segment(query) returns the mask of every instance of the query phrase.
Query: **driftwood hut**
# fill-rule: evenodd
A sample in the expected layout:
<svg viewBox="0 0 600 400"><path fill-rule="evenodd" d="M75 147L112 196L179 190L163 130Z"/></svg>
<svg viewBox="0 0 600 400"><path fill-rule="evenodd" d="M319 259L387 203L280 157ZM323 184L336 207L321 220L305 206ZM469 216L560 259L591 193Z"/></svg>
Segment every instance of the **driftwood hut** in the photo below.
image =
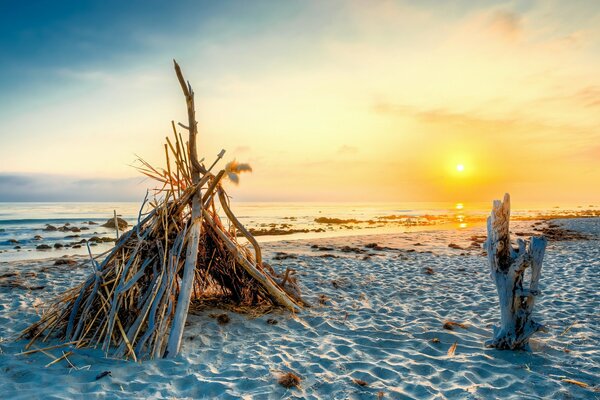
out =
<svg viewBox="0 0 600 400"><path fill-rule="evenodd" d="M57 337L73 347L101 347L107 355L137 360L159 357L172 357L178 354L190 304L206 301L233 305L246 310L280 307L296 313L304 304L292 273L288 270L280 274L263 261L259 244L237 219L230 207L222 182L228 176L235 180L238 173L249 167L232 162L217 172L211 172L225 152L223 150L208 168L198 157L196 139L198 132L192 87L184 78L179 65L174 61L175 72L185 98L188 117L187 124L179 124L187 133L187 143L172 121L173 136L165 145L166 168L156 168L143 161L140 171L161 183L155 200L149 202L151 211L143 213L145 199L136 225L118 239L113 249L101 261L89 256L93 271L83 283L66 292L50 305L39 320L24 331L22 337L30 339L27 349L35 342ZM219 218L218 208L224 212L226 218ZM237 240L240 236L245 239L243 245Z"/></svg>

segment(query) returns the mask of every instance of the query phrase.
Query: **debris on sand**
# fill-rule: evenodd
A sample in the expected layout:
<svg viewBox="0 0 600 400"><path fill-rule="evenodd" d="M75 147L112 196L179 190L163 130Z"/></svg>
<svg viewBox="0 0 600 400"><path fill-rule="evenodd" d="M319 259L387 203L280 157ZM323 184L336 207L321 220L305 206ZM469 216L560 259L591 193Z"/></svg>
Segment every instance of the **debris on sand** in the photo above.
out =
<svg viewBox="0 0 600 400"><path fill-rule="evenodd" d="M112 376L112 373L109 369L108 371L104 371L98 375L96 376L95 380L97 381L107 376Z"/></svg>
<svg viewBox="0 0 600 400"><path fill-rule="evenodd" d="M325 294L321 294L320 293L318 301L320 303L318 304L325 305L329 299Z"/></svg>
<svg viewBox="0 0 600 400"><path fill-rule="evenodd" d="M443 322L443 328L449 330L454 330L455 327L458 327L463 329L467 329L469 327L465 324L453 321L447 320Z"/></svg>
<svg viewBox="0 0 600 400"><path fill-rule="evenodd" d="M299 376L292 372L287 372L280 376L278 380L278 383L282 386L289 389L295 387L299 387L301 380Z"/></svg>
<svg viewBox="0 0 600 400"><path fill-rule="evenodd" d="M572 379L570 379L564 378L566 379L561 379L561 381L567 383L582 387L583 388L588 388L589 386L589 385L583 382Z"/></svg>
<svg viewBox="0 0 600 400"><path fill-rule="evenodd" d="M453 357L455 354L455 353L457 346L457 342L455 342L449 349L447 353L448 358L449 357Z"/></svg>
<svg viewBox="0 0 600 400"><path fill-rule="evenodd" d="M355 378L353 378L353 382L358 385L362 387L370 386L369 385L369 383L363 380Z"/></svg>

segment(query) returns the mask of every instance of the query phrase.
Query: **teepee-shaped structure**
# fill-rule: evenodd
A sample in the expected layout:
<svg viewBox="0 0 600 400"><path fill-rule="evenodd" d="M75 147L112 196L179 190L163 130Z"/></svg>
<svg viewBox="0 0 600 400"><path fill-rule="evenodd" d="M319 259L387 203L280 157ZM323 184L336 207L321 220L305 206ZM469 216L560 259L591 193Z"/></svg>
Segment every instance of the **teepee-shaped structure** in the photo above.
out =
<svg viewBox="0 0 600 400"><path fill-rule="evenodd" d="M106 354L138 360L145 358L172 357L178 355L190 302L215 298L246 307L279 306L296 313L304 304L295 281L288 271L279 276L268 264L262 262L260 246L234 215L229 206L228 198L221 184L222 177L230 175L235 179L236 174L249 167L232 162L217 173L212 174L212 169L223 155L223 150L208 169L198 159L196 142L197 128L192 87L184 79L178 63L174 62L175 70L186 100L188 125L178 124L190 133L186 144L173 123L174 141L168 139L165 145L166 169L157 169L142 160L141 172L163 183L160 199L150 203L152 210L139 216L137 225L122 236L101 263L91 258L94 271L84 283L66 292L44 313L39 321L26 329L21 336L30 339L27 349L36 341L58 336L71 346L101 346ZM217 201L227 217L228 224L217 215ZM246 237L249 246L243 246L237 241L236 236Z"/></svg>

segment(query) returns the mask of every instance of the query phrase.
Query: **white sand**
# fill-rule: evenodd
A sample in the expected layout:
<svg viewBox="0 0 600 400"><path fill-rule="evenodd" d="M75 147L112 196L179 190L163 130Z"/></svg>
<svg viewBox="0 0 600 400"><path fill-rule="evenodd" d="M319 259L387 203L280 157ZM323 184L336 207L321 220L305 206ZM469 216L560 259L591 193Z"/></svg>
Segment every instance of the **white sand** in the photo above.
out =
<svg viewBox="0 0 600 400"><path fill-rule="evenodd" d="M304 293L316 306L295 317L280 312L255 319L230 313L231 323L221 326L207 314L223 311L208 310L190 317L181 356L174 360L147 361L142 364L106 359L99 350L77 350L69 359L78 369L69 368L65 360L46 368L51 359L43 354L18 356L25 343L9 339L37 318L33 308L83 280L88 271L82 268L53 267L50 260L0 263L0 276L17 271L24 286L46 286L38 291L0 286L0 393L0 398L80 398L83 393L88 398L265 398L375 399L380 391L389 399L457 398L461 399L526 398L600 398L597 385L600 374L600 297L600 248L597 236L594 240L550 243L545 258L541 282L542 294L536 305L537 320L549 325L550 331L531 340L533 352L515 352L487 349L483 346L499 316L496 294L480 249L459 250L446 247L451 242L468 247L471 235L483 234L483 227L459 232L443 231L268 243L264 252L272 257L277 252L295 253L299 258L271 262L276 266L290 266L297 269ZM369 252L375 255L363 260L366 254L343 253L338 249L344 245L360 247L372 242L395 249ZM287 390L277 384L278 372L292 370L303 378L301 388ZM600 235L600 219L559 221L564 226ZM468 324L468 329L444 330L441 325L447 319ZM561 381L566 378L590 384L588 389ZM337 248L328 252L310 248L312 244ZM448 348L457 342L455 357L447 357ZM521 222L513 230L528 230L530 223ZM352 378L368 381L369 387L359 387ZM112 374L96 381L98 374L110 370ZM326 305L318 305L318 296L327 296ZM341 258L321 258L320 254L334 254ZM278 325L266 324L267 319L277 319ZM432 275L423 272L428 266L434 270ZM50 352L60 357L61 349Z"/></svg>

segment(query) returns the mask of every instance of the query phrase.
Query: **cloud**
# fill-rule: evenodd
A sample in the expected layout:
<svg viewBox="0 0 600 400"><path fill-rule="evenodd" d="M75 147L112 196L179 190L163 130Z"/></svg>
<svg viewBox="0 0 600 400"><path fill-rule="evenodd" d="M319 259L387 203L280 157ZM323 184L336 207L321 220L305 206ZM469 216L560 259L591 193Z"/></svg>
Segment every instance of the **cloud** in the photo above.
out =
<svg viewBox="0 0 600 400"><path fill-rule="evenodd" d="M489 30L499 36L511 41L519 38L523 30L523 24L521 16L512 11L504 10L497 10L492 12L488 19L487 24Z"/></svg>
<svg viewBox="0 0 600 400"><path fill-rule="evenodd" d="M400 105L381 101L374 104L373 109L377 114L385 115L414 118L424 123L445 125L486 126L511 125L516 123L515 119L485 117L472 112L456 112L444 107L436 108L419 108L414 106L399 104Z"/></svg>
<svg viewBox="0 0 600 400"><path fill-rule="evenodd" d="M142 199L149 183L140 178L109 179L99 178L91 178L83 179L76 177L57 175L35 174L20 174L0 173L0 201L11 202L31 201L32 202L63 201L67 202L74 201L137 201Z"/></svg>
<svg viewBox="0 0 600 400"><path fill-rule="evenodd" d="M358 153L358 148L353 146L345 145L344 145L339 148L337 153L341 155L347 155L354 154Z"/></svg>

